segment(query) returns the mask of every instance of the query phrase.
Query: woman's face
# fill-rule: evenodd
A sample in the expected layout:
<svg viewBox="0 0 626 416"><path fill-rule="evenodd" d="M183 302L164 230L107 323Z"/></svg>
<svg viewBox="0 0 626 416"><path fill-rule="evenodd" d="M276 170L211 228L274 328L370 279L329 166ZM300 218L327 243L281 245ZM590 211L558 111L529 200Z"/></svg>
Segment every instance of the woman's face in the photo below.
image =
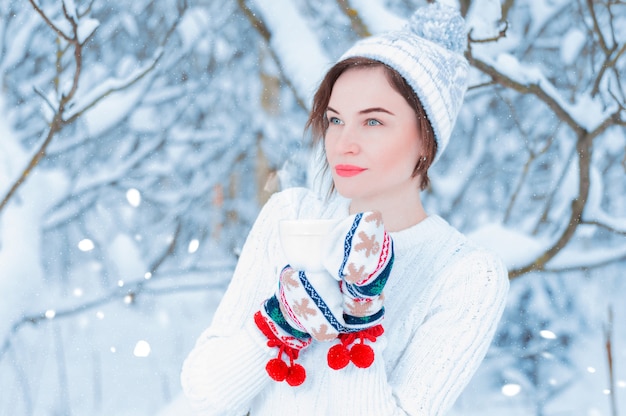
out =
<svg viewBox="0 0 626 416"><path fill-rule="evenodd" d="M421 142L415 113L408 103L390 84L383 67L349 69L338 78L332 90L327 110L328 127L324 141L326 155L336 190L343 196L352 200L352 205L372 209L382 204L401 203L408 193L419 193L420 176L411 177L417 161L421 155Z"/></svg>

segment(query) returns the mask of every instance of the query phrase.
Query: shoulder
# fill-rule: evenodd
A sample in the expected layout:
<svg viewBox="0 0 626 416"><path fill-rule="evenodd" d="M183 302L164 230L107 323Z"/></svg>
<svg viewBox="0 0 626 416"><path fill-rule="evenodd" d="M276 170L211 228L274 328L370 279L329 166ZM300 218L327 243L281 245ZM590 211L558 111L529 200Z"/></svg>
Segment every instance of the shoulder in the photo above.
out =
<svg viewBox="0 0 626 416"><path fill-rule="evenodd" d="M488 286L498 292L507 292L509 284L507 267L501 257L492 250L483 246L459 231L444 220L440 218L437 222L439 229L439 234L446 241L441 246L440 254L445 263L442 271L446 276L446 285L457 285L461 283L468 285Z"/></svg>
<svg viewBox="0 0 626 416"><path fill-rule="evenodd" d="M486 247L458 230L441 217L434 216L433 225L434 232L430 235L436 235L446 242L446 250L442 250L450 256L452 264L461 263L465 265L477 261L489 263L506 269L502 260L494 251Z"/></svg>
<svg viewBox="0 0 626 416"><path fill-rule="evenodd" d="M487 304L504 304L509 288L509 279L507 267L502 259L494 252L478 245L470 240L466 240L467 242L455 260L445 272L445 286L449 289L462 289L469 300L473 298Z"/></svg>

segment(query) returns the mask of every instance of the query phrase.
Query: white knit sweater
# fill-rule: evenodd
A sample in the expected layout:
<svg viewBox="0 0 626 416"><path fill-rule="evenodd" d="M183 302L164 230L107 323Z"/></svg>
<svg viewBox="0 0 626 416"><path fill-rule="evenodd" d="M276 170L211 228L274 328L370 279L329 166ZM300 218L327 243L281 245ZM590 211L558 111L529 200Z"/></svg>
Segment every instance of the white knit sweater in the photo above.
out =
<svg viewBox="0 0 626 416"><path fill-rule="evenodd" d="M502 262L491 253L476 246L438 216L430 216L415 226L391 234L394 242L395 262L385 290L385 334L372 344L377 358L371 367L362 370L352 364L339 371L329 369L326 359L327 350L335 343L315 342L302 352L298 361L307 371L306 381L299 387L273 381L265 371L266 362L277 355L277 349L266 347L266 339L254 325L253 315L276 289L278 272L286 263L278 238L278 220L288 218L345 218L348 214L348 202L339 198L323 205L309 190L293 188L274 195L263 208L247 239L230 285L217 310L211 325L200 337L184 363L181 378L183 389L189 402L199 415L244 416L249 410L251 416L310 415L332 416L367 415L385 416L400 415L440 415L449 410L474 373L486 353L503 310L509 285L506 270Z"/></svg>

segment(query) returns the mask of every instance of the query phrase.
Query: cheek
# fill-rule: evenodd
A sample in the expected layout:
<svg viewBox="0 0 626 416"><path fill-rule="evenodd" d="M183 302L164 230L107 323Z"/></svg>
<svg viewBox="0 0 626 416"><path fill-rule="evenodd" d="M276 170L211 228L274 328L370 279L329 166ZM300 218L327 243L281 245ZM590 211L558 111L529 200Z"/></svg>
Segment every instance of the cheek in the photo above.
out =
<svg viewBox="0 0 626 416"><path fill-rule="evenodd" d="M412 174L420 154L420 145L417 139L413 137L407 137L403 140L399 141L395 147L390 147L379 153L381 162L383 162L387 168L406 173Z"/></svg>

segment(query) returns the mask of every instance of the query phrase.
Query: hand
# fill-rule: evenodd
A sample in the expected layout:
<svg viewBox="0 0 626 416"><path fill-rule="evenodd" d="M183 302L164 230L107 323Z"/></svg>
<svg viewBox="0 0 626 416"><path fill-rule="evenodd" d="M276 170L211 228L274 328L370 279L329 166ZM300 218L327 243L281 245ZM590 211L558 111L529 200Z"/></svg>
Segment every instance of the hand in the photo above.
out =
<svg viewBox="0 0 626 416"><path fill-rule="evenodd" d="M344 318L347 327L353 330L363 329L373 327L382 321L384 314L383 304L384 300L383 291L392 268L394 259L393 243L389 235L384 228L381 214L375 211L362 213L350 216L335 227L328 238L324 258L324 266L333 276L341 282L341 290L343 297Z"/></svg>
<svg viewBox="0 0 626 416"><path fill-rule="evenodd" d="M277 293L266 300L259 311L255 314L254 319L257 326L268 339L267 346L272 347L278 347L278 356L267 363L266 370L269 376L277 382L286 381L289 385L294 386L302 384L306 377L306 370L300 365L293 362L298 358L300 351L310 345L312 339L310 335L299 326L290 318L285 308L279 299L283 298L280 294L283 285L281 281ZM281 359L284 352L289 359L289 366Z"/></svg>
<svg viewBox="0 0 626 416"><path fill-rule="evenodd" d="M375 358L373 349L365 343L365 339L373 343L384 331L381 322L384 316L383 304L384 300L383 291L391 271L394 259L393 243L382 222L382 215L378 212L366 212L351 216L337 225L330 235L326 249L324 265L333 276L340 281L343 303L343 316L347 330L339 335L340 343L330 348L327 358L328 364L331 368L338 370L353 362L357 367L366 368L372 364Z"/></svg>
<svg viewBox="0 0 626 416"><path fill-rule="evenodd" d="M338 281L333 279L327 272L311 272L294 269L288 265L280 273L277 297L281 312L291 327L295 328L308 334L317 341L330 341L336 338L340 332L347 331L343 317L343 300Z"/></svg>
<svg viewBox="0 0 626 416"><path fill-rule="evenodd" d="M334 340L342 332L347 331L343 317L343 300L338 281L325 272L314 273L296 270L286 265L280 272L278 288L275 294L264 302L262 308L255 316L255 322L268 339L268 346L279 348L278 356L268 362L266 369L271 378L277 381L284 381L293 386L301 384L306 379L306 372L302 366L294 363L302 349L306 348L311 342L312 338L321 341ZM283 352L287 354L291 365L287 365L282 359Z"/></svg>
<svg viewBox="0 0 626 416"><path fill-rule="evenodd" d="M267 346L271 348L278 347L278 353L277 357L267 362L266 369L269 376L276 381L280 382L285 381L292 386L296 386L302 384L306 377L306 370L300 365L295 363L300 351L310 345L311 341L311 337L307 334L297 330L289 325L280 310L278 302L275 296L273 296L264 302L263 306L254 316L255 323L259 329L268 339ZM282 358L283 352L289 359L289 364L285 363Z"/></svg>

